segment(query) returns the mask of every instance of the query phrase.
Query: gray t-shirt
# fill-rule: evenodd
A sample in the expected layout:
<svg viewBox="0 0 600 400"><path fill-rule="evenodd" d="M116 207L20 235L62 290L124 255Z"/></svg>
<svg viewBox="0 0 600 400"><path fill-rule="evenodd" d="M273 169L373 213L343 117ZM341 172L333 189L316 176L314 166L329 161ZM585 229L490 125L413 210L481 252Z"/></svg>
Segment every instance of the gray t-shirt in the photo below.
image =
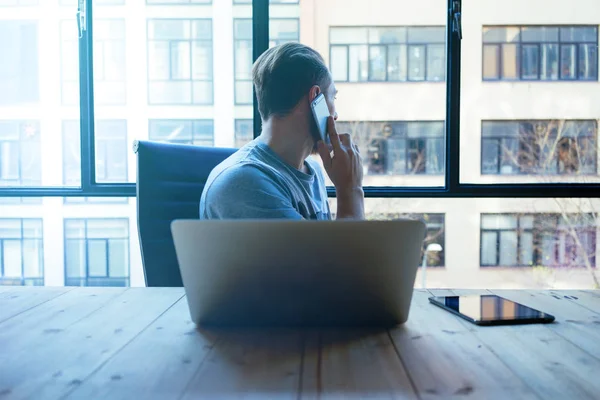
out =
<svg viewBox="0 0 600 400"><path fill-rule="evenodd" d="M264 143L256 139L243 147L214 168L208 178L200 200L200 219L306 219L327 220L332 218L327 198L326 187L320 166L311 160L304 161L309 174L304 173L286 163Z"/></svg>

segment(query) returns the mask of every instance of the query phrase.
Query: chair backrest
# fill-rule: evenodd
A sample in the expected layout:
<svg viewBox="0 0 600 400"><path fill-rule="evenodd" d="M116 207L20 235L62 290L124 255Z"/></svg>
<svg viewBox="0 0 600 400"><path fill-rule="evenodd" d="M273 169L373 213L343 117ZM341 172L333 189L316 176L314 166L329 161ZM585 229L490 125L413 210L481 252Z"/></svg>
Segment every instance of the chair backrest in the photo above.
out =
<svg viewBox="0 0 600 400"><path fill-rule="evenodd" d="M136 141L133 146L137 156L137 219L139 236L146 286L183 286L175 251L170 226L171 222L176 219L199 219L199 202L206 181L213 168L237 150L235 149L205 147L145 141Z"/></svg>

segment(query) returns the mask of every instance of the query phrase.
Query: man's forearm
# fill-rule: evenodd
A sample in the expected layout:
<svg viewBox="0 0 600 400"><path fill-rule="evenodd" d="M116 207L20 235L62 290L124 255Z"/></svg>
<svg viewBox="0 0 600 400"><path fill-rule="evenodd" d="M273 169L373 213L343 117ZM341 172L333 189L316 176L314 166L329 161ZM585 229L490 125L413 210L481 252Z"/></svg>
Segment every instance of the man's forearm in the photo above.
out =
<svg viewBox="0 0 600 400"><path fill-rule="evenodd" d="M348 190L338 190L336 187L337 209L337 214L336 219L358 219L360 220L365 219L364 208L364 192L361 187Z"/></svg>

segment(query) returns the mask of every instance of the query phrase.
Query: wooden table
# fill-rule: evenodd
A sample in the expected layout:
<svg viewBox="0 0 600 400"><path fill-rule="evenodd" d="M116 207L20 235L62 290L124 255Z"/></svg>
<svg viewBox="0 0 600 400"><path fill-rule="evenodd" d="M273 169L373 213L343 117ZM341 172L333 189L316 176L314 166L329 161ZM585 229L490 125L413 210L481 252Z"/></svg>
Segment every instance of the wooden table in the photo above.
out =
<svg viewBox="0 0 600 400"><path fill-rule="evenodd" d="M429 304L427 298L431 294L449 294L449 290L415 291L409 322L393 330L343 329L198 330L190 320L183 290L176 288L38 288L0 287L0 399L42 398L94 399L233 398L383 398L434 399L438 398L517 399L600 399L600 291L493 291L502 296L554 314L558 321L551 325L477 327ZM460 294L474 291L453 291Z"/></svg>

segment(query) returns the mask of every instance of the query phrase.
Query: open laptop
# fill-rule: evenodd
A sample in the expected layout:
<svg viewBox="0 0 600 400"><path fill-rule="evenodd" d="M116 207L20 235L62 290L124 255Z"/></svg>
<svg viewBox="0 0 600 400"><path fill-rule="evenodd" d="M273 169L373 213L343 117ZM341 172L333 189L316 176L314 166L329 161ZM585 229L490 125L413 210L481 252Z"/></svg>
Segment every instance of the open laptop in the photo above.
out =
<svg viewBox="0 0 600 400"><path fill-rule="evenodd" d="M391 326L405 322L408 316L414 283L425 233L425 223L414 220L380 221L303 221L273 220L175 220L171 226L177 256L192 319L197 325L212 326Z"/></svg>

